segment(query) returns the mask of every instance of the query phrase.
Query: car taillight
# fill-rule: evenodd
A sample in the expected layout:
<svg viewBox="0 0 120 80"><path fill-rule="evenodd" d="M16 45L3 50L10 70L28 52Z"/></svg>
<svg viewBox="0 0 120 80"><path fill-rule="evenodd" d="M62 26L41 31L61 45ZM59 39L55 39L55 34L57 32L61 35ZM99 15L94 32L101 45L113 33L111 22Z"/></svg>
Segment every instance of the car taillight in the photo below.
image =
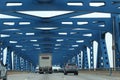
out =
<svg viewBox="0 0 120 80"><path fill-rule="evenodd" d="M66 68L69 68L69 66L66 66Z"/></svg>

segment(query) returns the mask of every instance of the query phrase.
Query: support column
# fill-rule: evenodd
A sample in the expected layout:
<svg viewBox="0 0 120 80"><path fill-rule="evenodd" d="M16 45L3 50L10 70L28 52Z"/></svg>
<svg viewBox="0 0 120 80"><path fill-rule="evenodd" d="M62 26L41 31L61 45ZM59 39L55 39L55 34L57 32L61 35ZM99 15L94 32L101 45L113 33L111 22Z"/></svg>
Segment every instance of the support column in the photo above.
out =
<svg viewBox="0 0 120 80"><path fill-rule="evenodd" d="M20 66L20 56L17 56L17 70L21 71L20 70L21 67Z"/></svg>
<svg viewBox="0 0 120 80"><path fill-rule="evenodd" d="M83 67L82 65L83 69L88 69L89 68L88 61L87 49L86 46L83 52Z"/></svg>
<svg viewBox="0 0 120 80"><path fill-rule="evenodd" d="M3 50L4 50L1 45L0 50L0 61L4 62L3 61Z"/></svg>
<svg viewBox="0 0 120 80"><path fill-rule="evenodd" d="M7 53L6 63L7 65L7 70L12 70L12 56L11 55L12 51L8 50Z"/></svg>
<svg viewBox="0 0 120 80"><path fill-rule="evenodd" d="M93 42L90 48L90 69L94 69L94 60L93 47Z"/></svg>
<svg viewBox="0 0 120 80"><path fill-rule="evenodd" d="M82 68L82 54L83 56L82 50L78 55L78 66L81 70Z"/></svg>
<svg viewBox="0 0 120 80"><path fill-rule="evenodd" d="M114 57L113 56L114 60L114 68L117 69L115 68L120 68L120 15L116 14L114 18L115 18L114 32L113 38L115 41L115 46L114 44L115 48L114 47L115 51L113 55ZM114 37L114 35L115 35L115 36Z"/></svg>
<svg viewBox="0 0 120 80"><path fill-rule="evenodd" d="M104 69L103 68L105 69L109 69L110 67L108 55L106 44L105 39L105 33L101 35L101 38L99 42L99 46L97 47L99 47L98 52L99 50L98 56L97 60L98 59L97 67L100 68Z"/></svg>
<svg viewBox="0 0 120 80"><path fill-rule="evenodd" d="M21 71L24 71L25 69L25 62L23 58L21 56L20 61Z"/></svg>
<svg viewBox="0 0 120 80"><path fill-rule="evenodd" d="M14 70L18 70L17 60L17 56L14 52L13 56L13 60Z"/></svg>

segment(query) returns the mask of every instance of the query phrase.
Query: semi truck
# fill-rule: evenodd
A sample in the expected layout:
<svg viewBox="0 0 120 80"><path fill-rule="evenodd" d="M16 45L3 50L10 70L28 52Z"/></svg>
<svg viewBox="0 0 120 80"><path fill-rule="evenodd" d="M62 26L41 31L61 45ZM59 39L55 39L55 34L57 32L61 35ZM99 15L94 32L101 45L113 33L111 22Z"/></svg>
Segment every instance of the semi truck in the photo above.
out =
<svg viewBox="0 0 120 80"><path fill-rule="evenodd" d="M51 75L52 71L52 55L49 53L43 53L39 55L39 73L41 74L46 73L50 73Z"/></svg>

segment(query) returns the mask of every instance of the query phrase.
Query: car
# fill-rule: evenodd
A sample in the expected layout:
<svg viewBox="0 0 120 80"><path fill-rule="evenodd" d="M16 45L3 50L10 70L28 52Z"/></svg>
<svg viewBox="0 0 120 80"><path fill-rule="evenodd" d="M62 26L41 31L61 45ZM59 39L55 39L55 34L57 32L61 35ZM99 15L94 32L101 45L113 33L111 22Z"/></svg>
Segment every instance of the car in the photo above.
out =
<svg viewBox="0 0 120 80"><path fill-rule="evenodd" d="M52 66L53 73L54 72L60 72L61 68L60 66Z"/></svg>
<svg viewBox="0 0 120 80"><path fill-rule="evenodd" d="M39 73L39 67L38 65L35 69L35 73Z"/></svg>
<svg viewBox="0 0 120 80"><path fill-rule="evenodd" d="M64 68L64 75L67 75L67 73L74 73L74 75L78 75L78 66L74 63L67 63Z"/></svg>
<svg viewBox="0 0 120 80"><path fill-rule="evenodd" d="M1 60L0 63L0 80L2 79L3 80L7 80L7 72L6 65L7 67L6 63L5 66Z"/></svg>

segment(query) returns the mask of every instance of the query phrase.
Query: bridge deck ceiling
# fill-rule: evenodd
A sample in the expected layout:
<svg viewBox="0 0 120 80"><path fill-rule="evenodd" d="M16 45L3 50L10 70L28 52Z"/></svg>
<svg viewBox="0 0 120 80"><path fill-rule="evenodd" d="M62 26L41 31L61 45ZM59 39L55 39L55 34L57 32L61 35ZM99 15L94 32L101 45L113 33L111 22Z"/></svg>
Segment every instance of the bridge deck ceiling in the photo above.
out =
<svg viewBox="0 0 120 80"><path fill-rule="evenodd" d="M26 56L32 60L36 63L36 57L41 53L51 53L55 56L54 57L58 58L59 55L61 58L68 55L71 56L75 54L78 54L80 50L84 49L85 46L90 46L92 41L99 41L101 33L102 32L108 32L112 33L112 18L111 14L119 14L120 12L120 1L118 0L21 0L1 0L0 3L0 15L5 15L10 17L0 17L0 41L2 45L4 45L10 49L14 51L20 55L22 55ZM33 15L30 13L36 11L43 12L47 11L55 13L56 12L62 12L61 14L57 15L50 14L53 16L48 17L44 17ZM94 18L88 17L89 18L80 17L76 17L78 16L87 15L85 14L97 13L95 12L108 13L110 17L102 17Z"/></svg>

